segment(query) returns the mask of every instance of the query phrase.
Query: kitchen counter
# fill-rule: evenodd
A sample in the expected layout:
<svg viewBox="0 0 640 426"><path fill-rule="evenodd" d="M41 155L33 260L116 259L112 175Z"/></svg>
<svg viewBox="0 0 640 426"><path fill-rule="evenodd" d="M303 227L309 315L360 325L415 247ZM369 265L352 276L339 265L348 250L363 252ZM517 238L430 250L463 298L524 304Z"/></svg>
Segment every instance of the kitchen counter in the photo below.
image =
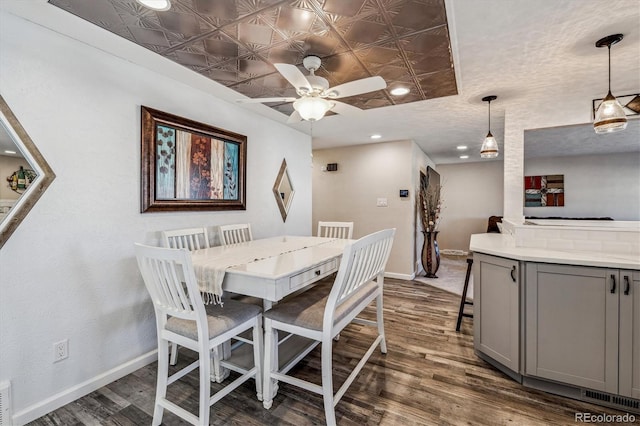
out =
<svg viewBox="0 0 640 426"><path fill-rule="evenodd" d="M635 254L613 253L573 250L564 250L529 247L516 247L514 235L493 233L471 235L470 246L471 251L517 260L544 263L602 267L640 270L640 255Z"/></svg>

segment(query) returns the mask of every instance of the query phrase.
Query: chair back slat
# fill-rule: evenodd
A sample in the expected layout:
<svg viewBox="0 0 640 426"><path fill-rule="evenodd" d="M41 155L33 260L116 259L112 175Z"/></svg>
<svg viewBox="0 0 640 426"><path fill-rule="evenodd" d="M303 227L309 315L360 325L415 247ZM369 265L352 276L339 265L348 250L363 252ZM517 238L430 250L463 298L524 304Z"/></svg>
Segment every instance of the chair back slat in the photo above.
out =
<svg viewBox="0 0 640 426"><path fill-rule="evenodd" d="M234 224L230 225L220 225L220 237L221 245L225 245L236 244L244 242L253 240L251 230L250 224Z"/></svg>
<svg viewBox="0 0 640 426"><path fill-rule="evenodd" d="M210 247L208 235L206 228L202 227L203 228L190 228L166 231L162 231L162 234L165 247L177 249L186 249L190 251L202 249Z"/></svg>
<svg viewBox="0 0 640 426"><path fill-rule="evenodd" d="M158 317L163 316L166 320L166 315L174 316L179 318L195 320L204 317L204 305L197 287L195 276L192 265L190 252L185 249L158 248L136 244L135 248L138 265L146 287L152 299Z"/></svg>
<svg viewBox="0 0 640 426"><path fill-rule="evenodd" d="M353 235L353 222L333 222L319 221L318 226L317 236L322 237L344 239L351 239Z"/></svg>
<svg viewBox="0 0 640 426"><path fill-rule="evenodd" d="M388 229L368 235L345 247L341 263L325 309L325 321L328 313L331 316L335 309L350 298L355 296L365 285L383 274L389 257L396 229Z"/></svg>

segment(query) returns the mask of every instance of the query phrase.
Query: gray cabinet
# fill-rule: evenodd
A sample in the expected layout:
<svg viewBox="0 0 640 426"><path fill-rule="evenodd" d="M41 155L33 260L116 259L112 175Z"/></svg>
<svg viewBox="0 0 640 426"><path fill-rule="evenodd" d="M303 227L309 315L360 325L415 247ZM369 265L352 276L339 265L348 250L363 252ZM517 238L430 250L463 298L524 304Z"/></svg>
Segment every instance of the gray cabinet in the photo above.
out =
<svg viewBox="0 0 640 426"><path fill-rule="evenodd" d="M519 307L519 262L514 260L474 253L474 346L476 350L486 355L514 372L520 372Z"/></svg>
<svg viewBox="0 0 640 426"><path fill-rule="evenodd" d="M525 374L559 382L611 393L637 397L639 378L638 366L640 338L639 323L640 317L638 295L640 291L637 272L601 268L545 264L527 263L525 269L526 294L525 321Z"/></svg>
<svg viewBox="0 0 640 426"><path fill-rule="evenodd" d="M620 286L619 290L620 304L620 320L619 325L620 329L619 356L619 394L625 396L640 399L640 271L621 270L620 273Z"/></svg>

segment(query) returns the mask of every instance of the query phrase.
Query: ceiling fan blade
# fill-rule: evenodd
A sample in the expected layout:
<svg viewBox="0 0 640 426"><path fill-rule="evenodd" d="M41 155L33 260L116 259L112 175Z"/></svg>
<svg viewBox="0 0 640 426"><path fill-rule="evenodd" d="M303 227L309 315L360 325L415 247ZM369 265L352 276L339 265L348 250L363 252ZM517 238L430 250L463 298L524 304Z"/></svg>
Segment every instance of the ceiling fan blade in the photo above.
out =
<svg viewBox="0 0 640 426"><path fill-rule="evenodd" d="M296 123L302 121L302 118L298 112L299 111L294 111L289 117L287 121L288 124Z"/></svg>
<svg viewBox="0 0 640 426"><path fill-rule="evenodd" d="M288 64L277 63L273 65L287 81L297 90L303 88L310 92L312 91L312 87L307 79L304 75L296 66Z"/></svg>
<svg viewBox="0 0 640 426"><path fill-rule="evenodd" d="M330 99L335 99L357 95L387 88L385 80L379 76L375 76L349 82L327 89L326 93ZM331 95L335 92L335 96Z"/></svg>
<svg viewBox="0 0 640 426"><path fill-rule="evenodd" d="M260 103L281 102L292 102L296 100L298 98L290 97L274 97L272 98L257 98L237 99L236 102L241 103Z"/></svg>
<svg viewBox="0 0 640 426"><path fill-rule="evenodd" d="M339 114L350 115L358 114L363 112L363 110L359 108L342 102L330 100L335 105L331 108L331 112L332 111Z"/></svg>

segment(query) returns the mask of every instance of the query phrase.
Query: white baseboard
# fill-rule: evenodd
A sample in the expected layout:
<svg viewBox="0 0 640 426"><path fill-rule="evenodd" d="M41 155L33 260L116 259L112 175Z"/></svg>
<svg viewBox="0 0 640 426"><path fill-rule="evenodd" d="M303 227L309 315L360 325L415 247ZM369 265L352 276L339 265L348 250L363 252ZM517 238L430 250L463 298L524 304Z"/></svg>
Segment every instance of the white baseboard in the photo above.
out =
<svg viewBox="0 0 640 426"><path fill-rule="evenodd" d="M415 273L411 274L404 274L389 272L385 272L385 277L403 280L413 280L415 277Z"/></svg>
<svg viewBox="0 0 640 426"><path fill-rule="evenodd" d="M157 349L156 349L116 367L84 382L67 389L47 399L32 405L12 416L13 424L16 426L24 425L45 415L112 382L121 378L157 360Z"/></svg>
<svg viewBox="0 0 640 426"><path fill-rule="evenodd" d="M441 252L439 253L449 255L454 255L465 256L469 254L469 252L464 250L454 249L444 249L439 251Z"/></svg>

